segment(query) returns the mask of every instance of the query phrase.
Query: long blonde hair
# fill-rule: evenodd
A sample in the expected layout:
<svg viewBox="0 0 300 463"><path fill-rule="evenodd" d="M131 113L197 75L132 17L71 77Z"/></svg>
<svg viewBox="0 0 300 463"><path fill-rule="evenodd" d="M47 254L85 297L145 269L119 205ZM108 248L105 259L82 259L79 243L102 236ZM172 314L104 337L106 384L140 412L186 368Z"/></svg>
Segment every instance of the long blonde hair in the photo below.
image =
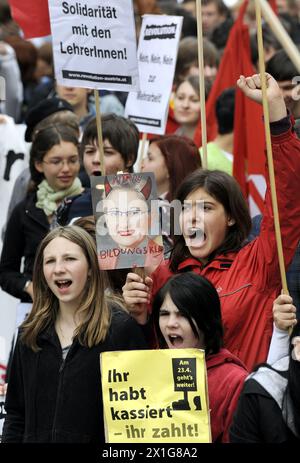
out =
<svg viewBox="0 0 300 463"><path fill-rule="evenodd" d="M66 226L57 228L53 230L43 239L38 248L33 271L33 284L34 300L32 309L27 318L21 327L21 339L25 345L35 351L39 350L37 342L38 335L50 325L55 323L59 307L59 302L57 298L50 289L46 281L43 270L43 254L46 247L52 240L58 237L64 238L78 245L82 250L87 260L90 272L81 301L78 311L79 318L81 321L74 333L80 343L89 348L105 340L107 335L111 320L111 313L105 293L107 285L107 277L105 272L99 270L96 247L95 243L91 236L83 229L77 226Z"/></svg>

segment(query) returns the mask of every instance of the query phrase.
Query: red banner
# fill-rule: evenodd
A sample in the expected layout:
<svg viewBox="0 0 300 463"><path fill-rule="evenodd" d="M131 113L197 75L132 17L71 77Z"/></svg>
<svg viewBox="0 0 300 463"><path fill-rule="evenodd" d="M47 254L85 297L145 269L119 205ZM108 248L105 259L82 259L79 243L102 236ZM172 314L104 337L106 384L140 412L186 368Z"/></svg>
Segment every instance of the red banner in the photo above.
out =
<svg viewBox="0 0 300 463"><path fill-rule="evenodd" d="M227 87L236 87L234 127L234 152L233 173L250 205L251 215L255 215L262 211L265 188L265 141L262 106L248 99L236 86L237 79L242 75L249 76L256 72L251 61L250 43L248 27L243 23L247 2L242 5L238 17L230 33L217 76L206 104L208 141L216 137L217 125L215 113L215 105L218 97ZM195 141L197 145L201 145L201 129L200 124L195 135Z"/></svg>
<svg viewBox="0 0 300 463"><path fill-rule="evenodd" d="M48 5L48 0L9 0L12 15L14 20L20 27L24 33L25 39L46 36L51 34L49 14Z"/></svg>

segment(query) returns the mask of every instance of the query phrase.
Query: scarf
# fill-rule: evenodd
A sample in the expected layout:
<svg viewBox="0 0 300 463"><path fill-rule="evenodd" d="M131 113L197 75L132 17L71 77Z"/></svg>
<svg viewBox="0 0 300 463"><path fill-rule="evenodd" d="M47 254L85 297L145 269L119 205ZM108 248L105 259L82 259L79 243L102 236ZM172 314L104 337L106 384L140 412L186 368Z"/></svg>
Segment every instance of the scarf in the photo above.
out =
<svg viewBox="0 0 300 463"><path fill-rule="evenodd" d="M58 202L66 197L75 195L80 194L82 190L82 186L79 178L75 178L73 184L68 188L63 190L55 191L48 183L45 179L38 185L37 198L36 207L41 209L45 212L46 216L52 215L56 210L58 206L57 203Z"/></svg>

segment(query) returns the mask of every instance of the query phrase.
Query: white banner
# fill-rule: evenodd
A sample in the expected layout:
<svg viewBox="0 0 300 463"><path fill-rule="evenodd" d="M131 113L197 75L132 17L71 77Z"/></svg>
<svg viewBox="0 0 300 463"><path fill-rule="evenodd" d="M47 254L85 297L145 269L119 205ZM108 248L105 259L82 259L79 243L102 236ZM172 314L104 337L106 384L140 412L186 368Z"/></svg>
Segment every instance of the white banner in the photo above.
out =
<svg viewBox="0 0 300 463"><path fill-rule="evenodd" d="M157 134L164 134L165 130L169 106L169 101L172 87L183 18L178 16L154 15L144 15L140 35L138 51L138 56L140 80L140 91L136 92L131 92L128 97L125 109L125 116L131 119L138 127L141 132Z"/></svg>
<svg viewBox="0 0 300 463"><path fill-rule="evenodd" d="M53 42L55 72L58 83L67 86L114 90L119 91L139 90L135 27L132 0L90 0L83 2L72 0L65 1L57 0L49 0L49 9Z"/></svg>

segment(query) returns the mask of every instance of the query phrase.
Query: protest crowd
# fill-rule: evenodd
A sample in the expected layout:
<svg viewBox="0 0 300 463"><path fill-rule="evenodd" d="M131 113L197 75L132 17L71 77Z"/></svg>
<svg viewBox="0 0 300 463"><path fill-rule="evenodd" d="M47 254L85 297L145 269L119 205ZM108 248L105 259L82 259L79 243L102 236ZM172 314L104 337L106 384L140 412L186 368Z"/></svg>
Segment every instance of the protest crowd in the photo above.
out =
<svg viewBox="0 0 300 463"><path fill-rule="evenodd" d="M263 51L257 44L258 33L254 0L201 0L203 67L199 55L197 0L120 0L131 8L101 5L102 1L63 2L61 16L70 23L78 16L89 25L73 26L71 40L55 15L55 0L25 1L23 15L20 0L0 0L0 229L0 443L107 443L107 413L117 423L126 422L127 441L146 436L134 426L140 420L172 420L187 413L194 424L161 428L160 438L188 437L186 442L197 442L197 413L204 409L202 396L190 389L167 406L159 403L155 409L146 404L147 392L142 383L129 384L129 393L108 389L112 408L105 399L105 387L120 374L112 361L107 382L99 361L105 353L157 351L191 349L204 351L209 434L211 443L287 443L300 441L300 77L300 3L296 0L266 0L276 27L262 15ZM263 102L267 103L283 259L288 291L283 286L271 181L267 165ZM128 14L128 23L122 26L134 35L118 33L118 42L114 42L114 24L120 22ZM137 410L116 410L129 398L136 403ZM83 68L83 57L104 66ZM142 381L144 370L151 368L145 363L136 368ZM260 75L259 57L262 52L266 74ZM186 389L194 374L187 375L182 377ZM293 46L298 59L293 59L289 47ZM103 21L97 30L93 18ZM82 72L69 63L82 64ZM201 116L205 108L206 131ZM287 38L284 45L280 39L283 33Z"/></svg>

